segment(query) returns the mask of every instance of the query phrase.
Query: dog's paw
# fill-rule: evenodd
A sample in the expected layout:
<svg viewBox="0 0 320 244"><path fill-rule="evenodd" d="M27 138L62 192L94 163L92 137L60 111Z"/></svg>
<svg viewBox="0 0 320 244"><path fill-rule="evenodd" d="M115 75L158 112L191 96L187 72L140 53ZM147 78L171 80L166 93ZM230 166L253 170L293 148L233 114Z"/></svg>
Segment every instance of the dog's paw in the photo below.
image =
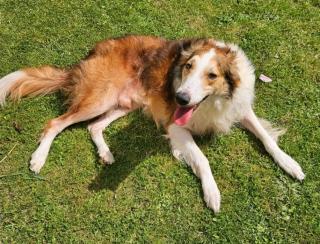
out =
<svg viewBox="0 0 320 244"><path fill-rule="evenodd" d="M39 174L39 173L41 169L45 163L45 159L42 158L44 157L40 157L35 154L33 154L31 159L30 162L30 167L29 165L30 170L37 174Z"/></svg>
<svg viewBox="0 0 320 244"><path fill-rule="evenodd" d="M172 153L175 158L179 161L183 161L184 160L182 152L180 150L173 148L172 149Z"/></svg>
<svg viewBox="0 0 320 244"><path fill-rule="evenodd" d="M305 175L302 170L300 166L295 160L285 153L283 152L280 156L278 161L281 168L284 170L293 177L301 181L305 178Z"/></svg>
<svg viewBox="0 0 320 244"><path fill-rule="evenodd" d="M110 164L114 163L115 160L113 154L109 151L105 151L100 153L99 154L100 157L104 163L105 164Z"/></svg>
<svg viewBox="0 0 320 244"><path fill-rule="evenodd" d="M220 207L221 199L220 192L215 182L208 181L204 181L202 184L203 192L204 196L204 200L209 208L211 208L216 214L220 211Z"/></svg>

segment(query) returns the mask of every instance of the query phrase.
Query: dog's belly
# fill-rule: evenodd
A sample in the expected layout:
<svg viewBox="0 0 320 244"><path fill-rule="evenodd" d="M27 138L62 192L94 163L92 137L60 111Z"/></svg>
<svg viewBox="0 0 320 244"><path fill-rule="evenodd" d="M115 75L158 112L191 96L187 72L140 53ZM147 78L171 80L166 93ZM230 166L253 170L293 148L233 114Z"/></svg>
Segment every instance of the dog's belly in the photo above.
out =
<svg viewBox="0 0 320 244"><path fill-rule="evenodd" d="M134 79L129 79L126 83L125 87L120 91L118 99L118 103L120 107L130 110L133 110L138 108L142 106L143 104L144 97L144 93L141 84L138 80Z"/></svg>

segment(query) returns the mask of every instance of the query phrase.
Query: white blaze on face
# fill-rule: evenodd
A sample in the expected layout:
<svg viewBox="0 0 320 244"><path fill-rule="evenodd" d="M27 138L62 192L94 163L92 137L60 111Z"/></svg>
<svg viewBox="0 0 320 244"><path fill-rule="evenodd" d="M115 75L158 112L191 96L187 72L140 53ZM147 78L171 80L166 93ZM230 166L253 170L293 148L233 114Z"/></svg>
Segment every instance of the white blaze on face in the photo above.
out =
<svg viewBox="0 0 320 244"><path fill-rule="evenodd" d="M208 95L203 85L204 84L203 79L204 78L212 59L216 54L214 50L212 49L205 53L200 56L196 56L191 59L193 63L194 68L192 70L182 82L180 86L177 91L178 92L185 92L189 94L191 98L190 101L189 105L194 105L200 102L204 97Z"/></svg>

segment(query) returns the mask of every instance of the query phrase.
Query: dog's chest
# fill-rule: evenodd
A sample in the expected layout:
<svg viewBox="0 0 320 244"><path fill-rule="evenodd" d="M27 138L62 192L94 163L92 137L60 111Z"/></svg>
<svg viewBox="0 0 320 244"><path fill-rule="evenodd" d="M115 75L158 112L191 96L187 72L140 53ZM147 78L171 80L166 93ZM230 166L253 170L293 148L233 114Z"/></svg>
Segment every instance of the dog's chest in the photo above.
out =
<svg viewBox="0 0 320 244"><path fill-rule="evenodd" d="M189 129L193 134L199 135L212 132L217 133L224 133L228 132L233 123L235 119L230 112L230 104L222 99L212 98L208 98L204 103L199 106L192 116L192 117L185 127Z"/></svg>

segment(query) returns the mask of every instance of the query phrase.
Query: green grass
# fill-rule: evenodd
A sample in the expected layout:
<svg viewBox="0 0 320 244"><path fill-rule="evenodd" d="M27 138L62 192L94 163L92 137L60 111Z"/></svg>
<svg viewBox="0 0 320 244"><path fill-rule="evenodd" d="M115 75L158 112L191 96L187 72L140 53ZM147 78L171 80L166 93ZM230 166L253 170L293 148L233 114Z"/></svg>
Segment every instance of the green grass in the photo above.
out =
<svg viewBox="0 0 320 244"><path fill-rule="evenodd" d="M15 146L12 152L0 164L0 242L6 243L11 242L133 242L245 242L320 243L320 131L319 127L320 115L319 59L320 47L320 4L317 0L237 1L106 1L70 0L24 1L0 0L0 77L25 66L36 66L44 64L67 66L78 62L98 40L130 33L158 35L170 38L206 36L237 43L243 48L256 66L257 74L263 73L273 78L274 82L267 84L257 81L255 109L258 115L289 129L280 141L280 146L300 163L306 174L306 180L301 184L283 173L266 153L261 144L253 136L238 128L234 128L230 134L222 136L197 138L197 142L208 158L222 195L222 212L216 216L204 204L199 180L194 176L189 168L173 159L167 142L153 123L138 112L116 122L106 130L105 136L116 158L116 163L106 168L100 165L95 148L86 129L86 124L80 124L67 129L54 141L48 160L39 177L28 171L28 162L31 154L35 148L44 123L64 111L62 97L58 94L42 97L24 99L18 104L9 102L6 107L0 109L0 161Z"/></svg>

